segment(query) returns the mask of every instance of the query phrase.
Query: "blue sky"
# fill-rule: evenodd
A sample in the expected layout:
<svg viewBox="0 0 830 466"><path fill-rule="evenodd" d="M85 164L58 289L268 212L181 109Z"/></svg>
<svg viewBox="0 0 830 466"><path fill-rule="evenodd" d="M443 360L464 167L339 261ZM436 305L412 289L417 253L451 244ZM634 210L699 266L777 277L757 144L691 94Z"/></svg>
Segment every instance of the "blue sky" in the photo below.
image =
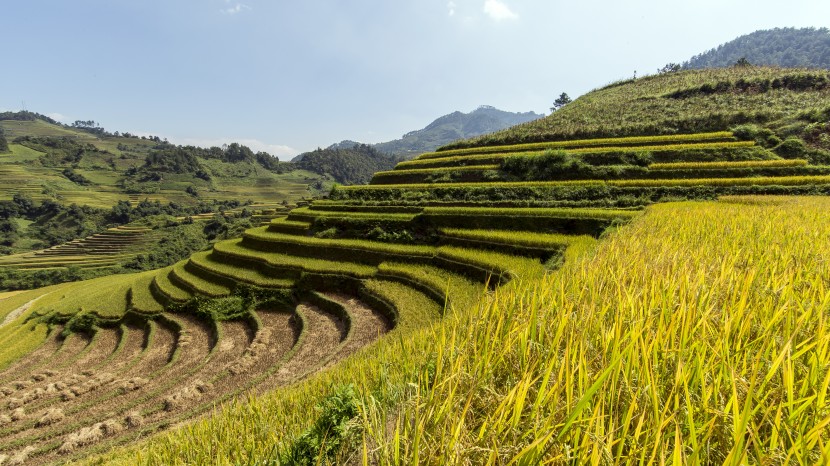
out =
<svg viewBox="0 0 830 466"><path fill-rule="evenodd" d="M3 57L4 70L0 75L0 110L16 110L23 107L67 121L95 119L107 129L157 135L178 143L213 145L236 140L287 159L293 154L347 139L373 143L394 139L454 110L469 111L484 103L509 111L545 112L563 90L573 97L617 79L653 72L668 62L680 62L738 36L763 28L828 26L830 3L823 0L770 1L766 0L630 0L626 1L492 0L27 0L4 2L2 10L4 36Z"/></svg>

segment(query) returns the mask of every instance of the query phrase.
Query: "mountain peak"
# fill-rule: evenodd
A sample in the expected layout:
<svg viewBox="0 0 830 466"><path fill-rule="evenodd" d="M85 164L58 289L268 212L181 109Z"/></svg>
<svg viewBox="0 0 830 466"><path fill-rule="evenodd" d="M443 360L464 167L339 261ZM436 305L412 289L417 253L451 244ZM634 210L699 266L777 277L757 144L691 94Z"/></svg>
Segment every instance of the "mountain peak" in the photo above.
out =
<svg viewBox="0 0 830 466"><path fill-rule="evenodd" d="M409 132L397 140L376 144L375 147L382 152L410 157L433 150L445 144L461 139L469 138L501 130L522 123L534 120L545 116L531 111L522 113L503 111L489 105L482 105L468 113L457 111L441 116L422 129Z"/></svg>

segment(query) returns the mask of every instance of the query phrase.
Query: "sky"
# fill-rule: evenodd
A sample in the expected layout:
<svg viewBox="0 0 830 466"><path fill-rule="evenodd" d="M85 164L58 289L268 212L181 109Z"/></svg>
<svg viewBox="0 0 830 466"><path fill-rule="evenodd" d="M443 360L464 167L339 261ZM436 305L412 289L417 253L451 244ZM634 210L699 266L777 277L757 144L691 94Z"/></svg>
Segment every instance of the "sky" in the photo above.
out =
<svg viewBox="0 0 830 466"><path fill-rule="evenodd" d="M1 8L4 37L0 78L0 111L26 109L69 123L78 120L95 120L108 130L160 136L175 143L208 146L236 141L287 159L294 155L346 139L369 143L393 140L455 110L469 112L483 104L514 112L546 112L562 91L574 98L612 81L652 73L669 62L680 62L743 34L776 27L825 27L830 25L830 3L825 0L624 0L73 0L7 0Z"/></svg>

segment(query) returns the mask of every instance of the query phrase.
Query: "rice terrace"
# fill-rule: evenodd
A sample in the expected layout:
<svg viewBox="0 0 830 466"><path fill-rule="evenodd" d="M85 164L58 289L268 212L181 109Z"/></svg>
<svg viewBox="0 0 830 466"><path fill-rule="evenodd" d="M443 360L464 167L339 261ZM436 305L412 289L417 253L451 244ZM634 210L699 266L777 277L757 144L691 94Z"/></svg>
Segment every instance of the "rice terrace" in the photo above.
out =
<svg viewBox="0 0 830 466"><path fill-rule="evenodd" d="M447 144L375 173L368 184L334 184L328 173L315 173L238 146L206 149L108 133L86 124L69 127L40 114L8 113L0 133L0 218L33 235L14 239L0 258L0 271L19 278L0 285L0 465L49 464L776 464L830 464L830 77L827 69L741 64L718 68L667 67L656 74L617 81L562 104L547 117ZM43 232L58 223L76 230L73 239L46 247ZM69 269L78 276L25 288L24 279ZM212 231L192 248L174 248L181 237ZM101 225L83 229L70 221L74 211ZM96 210L78 207L87 191ZM159 256L181 254L158 268Z"/></svg>

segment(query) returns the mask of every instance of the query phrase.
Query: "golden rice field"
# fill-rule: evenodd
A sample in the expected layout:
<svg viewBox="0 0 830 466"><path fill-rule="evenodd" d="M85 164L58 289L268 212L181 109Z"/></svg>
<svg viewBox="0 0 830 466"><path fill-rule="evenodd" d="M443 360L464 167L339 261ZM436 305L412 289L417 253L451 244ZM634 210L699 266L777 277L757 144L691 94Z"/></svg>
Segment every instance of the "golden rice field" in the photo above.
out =
<svg viewBox="0 0 830 466"><path fill-rule="evenodd" d="M460 310L430 326L386 338L334 368L297 385L226 406L213 416L135 446L97 459L118 464L271 464L321 413L313 408L338 385L354 384L360 414L348 427L352 439L333 462L345 464L830 464L830 329L830 199L803 197L732 197L722 202L686 202L655 205L599 242L583 242L569 248L564 265L556 272L519 279L491 293L476 306Z"/></svg>

